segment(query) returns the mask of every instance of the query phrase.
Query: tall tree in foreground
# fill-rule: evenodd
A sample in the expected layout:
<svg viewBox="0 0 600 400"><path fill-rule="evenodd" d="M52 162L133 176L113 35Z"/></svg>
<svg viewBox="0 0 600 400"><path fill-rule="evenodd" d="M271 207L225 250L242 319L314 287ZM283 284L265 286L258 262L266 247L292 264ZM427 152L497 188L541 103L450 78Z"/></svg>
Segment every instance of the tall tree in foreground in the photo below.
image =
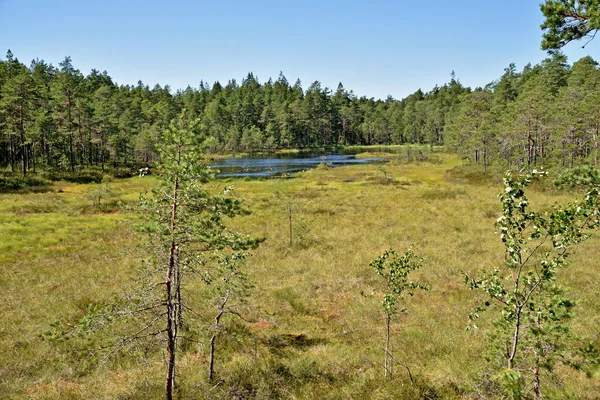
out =
<svg viewBox="0 0 600 400"><path fill-rule="evenodd" d="M542 398L542 377L544 372L551 374L554 366L565 355L569 354L567 321L574 302L567 297L566 290L557 283L557 273L565 267L570 247L588 238L590 229L600 226L599 197L600 178L597 171L590 169L577 172L562 179L564 184L583 184L586 188L586 195L583 201L556 207L546 212L531 211L524 189L534 180L543 177L546 172L534 170L523 177L514 178L508 174L503 181L505 189L499 196L503 211L496 224L505 247L504 266L485 272L479 278L465 277L471 288L484 291L489 299L470 316L472 327L476 327L475 319L479 317L478 313L496 305L501 310L493 336L496 354L501 354L505 368L499 376L500 381L513 398L522 398L528 390L525 383L527 377L533 381L533 395L536 400Z"/></svg>
<svg viewBox="0 0 600 400"><path fill-rule="evenodd" d="M178 119L173 120L164 135L162 141L159 185L150 196L141 196L139 210L147 217L144 229L149 235L152 270L164 276L164 280L157 284L148 283L143 293L153 293L153 288L164 287L163 291L154 296L146 295L142 305L136 304L137 309L154 310L143 329L136 333L137 337L153 335L166 338L166 361L167 365L165 391L167 399L172 399L175 386L176 364L176 354L181 331L188 322L186 315L198 315L181 293L188 277L195 275L201 278L205 277L213 253L221 251L241 251L258 246L259 240L229 231L225 225L225 219L246 214L240 200L221 195L210 194L202 185L211 178L210 169L200 165L198 147L202 138L196 134L196 122L189 123L185 121L183 112Z"/></svg>

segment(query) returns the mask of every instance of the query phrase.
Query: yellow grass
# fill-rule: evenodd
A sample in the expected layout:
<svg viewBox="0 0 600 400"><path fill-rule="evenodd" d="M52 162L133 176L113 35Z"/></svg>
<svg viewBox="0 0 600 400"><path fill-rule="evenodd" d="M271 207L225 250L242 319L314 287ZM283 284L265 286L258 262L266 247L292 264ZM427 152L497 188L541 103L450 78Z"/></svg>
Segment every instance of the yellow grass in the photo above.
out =
<svg viewBox="0 0 600 400"><path fill-rule="evenodd" d="M308 171L288 180L234 180L211 182L211 191L232 185L254 214L230 222L239 231L268 238L248 260L246 267L255 285L245 316L249 323L228 321L229 330L237 336L222 338L216 373L225 381L214 390L206 381L207 356L205 343L190 344L180 355L179 378L182 398L230 398L238 393L257 398L340 399L383 399L423 397L474 398L489 367L482 355L486 349L490 315L483 318L481 330L466 332L467 317L482 296L465 288L462 273L501 265L504 250L492 226L500 211L495 181L477 185L448 171L460 164L454 156L437 153L438 162L403 164L394 160L385 166L387 177L374 164ZM102 337L49 341L56 321L72 322L82 317L88 304L110 299L132 286L138 261L131 251L137 242L132 226L137 216L114 208L115 199L133 203L139 192L154 185L154 178L135 178L112 182L113 203L100 211L91 206L85 185L61 184L44 194L0 194L0 287L5 305L0 310L0 398L76 399L160 398L164 373L161 354L150 354L147 364L127 355L86 369L75 350L87 342L102 343ZM379 306L380 282L368 263L390 247L400 251L411 246L427 260L415 277L433 288L406 301L407 312L397 317L393 325L394 354L415 375L415 387L411 387L404 368L397 366L393 381L384 381L382 366L384 323ZM573 249L572 263L561 273L561 282L572 288L571 295L578 300L573 330L600 345L600 302L598 254L600 242L596 237ZM600 392L600 379L562 367L558 374L567 383L561 394L592 399ZM531 205L540 209L573 199L573 194L535 191L530 194ZM294 246L289 247L287 204L292 203L295 228ZM201 293L206 287L195 282L190 290ZM197 321L198 327L211 321Z"/></svg>

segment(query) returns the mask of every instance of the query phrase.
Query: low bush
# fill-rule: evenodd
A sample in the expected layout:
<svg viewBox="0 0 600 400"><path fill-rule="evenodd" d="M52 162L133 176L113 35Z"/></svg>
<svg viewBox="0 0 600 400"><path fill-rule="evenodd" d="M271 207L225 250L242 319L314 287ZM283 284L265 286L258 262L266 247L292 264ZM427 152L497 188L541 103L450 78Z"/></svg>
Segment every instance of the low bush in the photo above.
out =
<svg viewBox="0 0 600 400"><path fill-rule="evenodd" d="M103 178L103 174L101 170L91 169L85 169L73 173L56 170L48 170L43 172L42 175L45 179L52 181L60 181L62 180L71 182L76 183L86 184L91 183L100 183Z"/></svg>
<svg viewBox="0 0 600 400"><path fill-rule="evenodd" d="M38 188L46 186L50 184L49 181L41 177L33 175L26 176L16 175L5 175L0 177L0 193L11 192L29 188Z"/></svg>

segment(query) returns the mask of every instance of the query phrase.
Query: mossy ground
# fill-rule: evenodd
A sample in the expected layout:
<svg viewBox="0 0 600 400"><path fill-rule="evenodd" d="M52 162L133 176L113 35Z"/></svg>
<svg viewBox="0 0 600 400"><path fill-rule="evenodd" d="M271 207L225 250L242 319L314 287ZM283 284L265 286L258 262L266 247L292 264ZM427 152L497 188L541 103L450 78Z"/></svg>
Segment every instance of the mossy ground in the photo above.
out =
<svg viewBox="0 0 600 400"><path fill-rule="evenodd" d="M451 154L435 153L435 162L389 162L384 168L368 165L315 169L288 180L232 180L211 182L211 191L234 185L234 195L243 198L252 215L231 221L236 230L268 238L245 264L255 286L244 317L250 322L227 320L227 335L221 338L216 367L220 385L206 383L207 349L204 343L189 344L180 354L178 380L181 398L266 398L331 399L476 398L484 390L480 385L489 367L484 359L490 315L484 317L479 330L466 332L467 317L482 296L464 286L462 273L501 265L504 251L493 225L501 210L496 195L501 188L494 178L479 178L451 171L460 164ZM110 198L96 208L87 194L91 185L59 183L41 193L0 194L0 285L4 303L0 311L0 398L69 399L132 399L161 398L164 370L161 353L150 354L144 363L133 355L122 355L105 363L87 360L78 349L104 342L102 336L90 335L54 340L58 330L83 317L90 304L105 302L132 288L139 264L134 249L139 242L133 228L137 215L116 208L117 201L134 203L139 193L155 185L153 176L113 181ZM392 324L394 356L410 368L416 383L411 386L404 368L397 366L393 381L384 380L382 366L384 324L379 305L379 279L368 263L388 248L402 251L410 246L427 260L414 278L431 286L431 292L419 293L405 302L407 310ZM578 303L572 329L600 345L600 267L597 257L600 240L596 237L573 249L571 263L559 276ZM561 367L558 372L565 385L551 388L558 397L598 398L600 379ZM574 195L541 187L531 190L530 201L535 210L574 199ZM292 203L295 236L290 247L287 205ZM198 281L188 291L202 293L204 286ZM199 327L211 321L197 321Z"/></svg>

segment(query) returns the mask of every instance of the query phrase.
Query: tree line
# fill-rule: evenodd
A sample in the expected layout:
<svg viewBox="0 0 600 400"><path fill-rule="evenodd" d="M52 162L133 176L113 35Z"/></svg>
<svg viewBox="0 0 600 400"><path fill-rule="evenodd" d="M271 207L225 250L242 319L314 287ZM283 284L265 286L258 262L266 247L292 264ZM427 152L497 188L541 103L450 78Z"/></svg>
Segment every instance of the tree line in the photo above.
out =
<svg viewBox="0 0 600 400"><path fill-rule="evenodd" d="M172 119L185 110L187 120L199 120L199 131L208 137L206 149L212 152L231 152L348 145L377 145L414 143L449 146L465 159L486 169L495 162L504 168L558 164L569 167L582 161L593 161L597 166L600 117L599 71L597 62L590 57L584 57L570 66L562 53L556 51L538 65L527 64L519 73L511 63L500 78L482 88L473 89L463 86L453 73L449 82L424 93L421 89L399 101L389 96L384 100L356 96L340 83L334 91L315 81L304 90L299 79L292 85L281 72L277 79L262 83L250 72L239 84L234 78L224 85L217 81L212 86L202 81L198 87L173 92L169 86L119 85L106 73L94 69L85 77L68 56L56 67L36 58L28 67L19 61L9 49L5 60L0 60L0 167L16 173L26 174L40 170L57 170L72 174L86 168L104 169L136 165L149 165L158 159L157 141Z"/></svg>
<svg viewBox="0 0 600 400"><path fill-rule="evenodd" d="M520 169L539 165L570 167L583 163L598 164L598 132L600 124L600 72L597 62L587 55L570 66L562 53L555 52L537 66L528 65L519 73L514 64L509 65L498 80L461 98L459 105L446 121L446 142L463 157L485 168L494 163L504 168Z"/></svg>

